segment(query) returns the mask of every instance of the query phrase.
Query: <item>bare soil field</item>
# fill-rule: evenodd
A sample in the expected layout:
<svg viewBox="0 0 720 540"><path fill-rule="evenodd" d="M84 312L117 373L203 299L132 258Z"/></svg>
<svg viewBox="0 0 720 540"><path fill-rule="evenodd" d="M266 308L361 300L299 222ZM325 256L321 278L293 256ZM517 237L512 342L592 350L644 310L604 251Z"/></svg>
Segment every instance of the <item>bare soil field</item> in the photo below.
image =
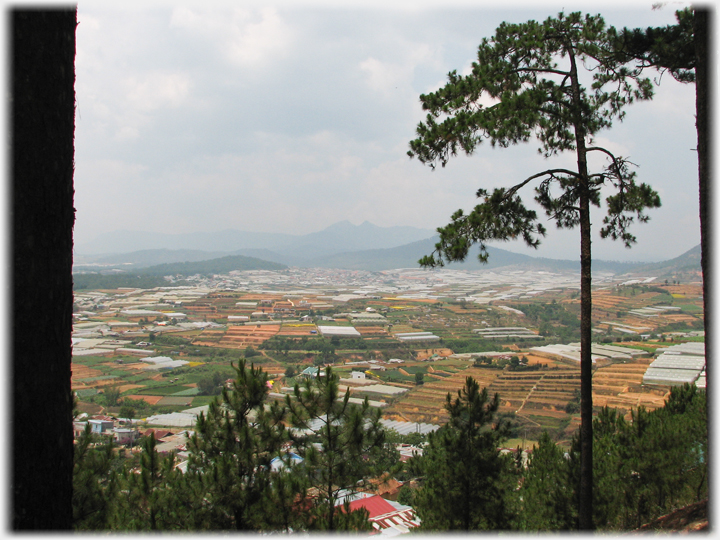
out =
<svg viewBox="0 0 720 540"><path fill-rule="evenodd" d="M439 348L435 349L423 349L416 350L416 356L417 360L424 360L430 357L435 354L437 354L442 357L447 357L453 354L453 350L446 348Z"/></svg>
<svg viewBox="0 0 720 540"><path fill-rule="evenodd" d="M140 388L144 388L144 385L130 384L126 384L118 387L118 389L121 393L125 392L129 390Z"/></svg>
<svg viewBox="0 0 720 540"><path fill-rule="evenodd" d="M528 365L532 365L543 364L550 368L558 367L560 366L564 366L564 364L561 364L552 359L534 355L532 354L524 354L527 361Z"/></svg>
<svg viewBox="0 0 720 540"><path fill-rule="evenodd" d="M577 398L580 384L580 373L579 366L558 363L559 369L545 369L529 372L517 372L468 367L449 376L438 377L439 370L434 373L429 372L425 384L414 388L387 409L385 413L389 418L395 415L409 421L440 423L447 421L447 414L444 408L448 391L453 397L464 384L467 376L475 377L481 388L487 387L491 396L497 393L500 398L500 412L514 412L534 425L546 418L549 425L557 424L558 419L575 418L564 411L567 404ZM628 363L611 364L595 370L593 382L593 401L596 408L607 406L618 408L625 413L642 405L651 410L662 406L669 388L647 387L642 386L642 378L651 359L644 358ZM550 363L548 359L536 357L534 363Z"/></svg>
<svg viewBox="0 0 720 540"><path fill-rule="evenodd" d="M231 326L218 342L204 342L197 339L193 344L235 349L243 349L250 345L256 348L260 344L269 339L278 333L280 329L280 325L259 325L249 326L244 325L242 326Z"/></svg>
<svg viewBox="0 0 720 540"><path fill-rule="evenodd" d="M156 405L159 401L163 399L164 396L157 396L137 395L130 395L125 397L136 400L140 399L145 401L151 405Z"/></svg>
<svg viewBox="0 0 720 540"><path fill-rule="evenodd" d="M81 364L71 363L72 377L72 383L78 382L80 385L79 380L82 379L91 378L101 376L104 374L101 371L85 366Z"/></svg>
<svg viewBox="0 0 720 540"><path fill-rule="evenodd" d="M354 328L364 337L367 336L387 336L388 332L384 328L380 327L370 326L363 326L359 325Z"/></svg>
<svg viewBox="0 0 720 540"><path fill-rule="evenodd" d="M277 333L278 336L297 337L308 336L312 335L310 330L316 330L316 326L313 324L306 325L298 326L283 325Z"/></svg>

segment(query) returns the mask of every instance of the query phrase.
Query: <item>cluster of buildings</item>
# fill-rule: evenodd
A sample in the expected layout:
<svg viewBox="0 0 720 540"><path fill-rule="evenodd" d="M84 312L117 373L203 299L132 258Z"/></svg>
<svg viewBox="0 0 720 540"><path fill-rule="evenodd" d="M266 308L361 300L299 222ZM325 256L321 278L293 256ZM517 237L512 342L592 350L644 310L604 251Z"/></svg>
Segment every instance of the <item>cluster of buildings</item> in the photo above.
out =
<svg viewBox="0 0 720 540"><path fill-rule="evenodd" d="M706 389L706 373L705 344L701 342L688 342L664 348L659 348L654 352L658 355L648 368L643 378L643 384L679 385L687 383L695 383L698 388Z"/></svg>

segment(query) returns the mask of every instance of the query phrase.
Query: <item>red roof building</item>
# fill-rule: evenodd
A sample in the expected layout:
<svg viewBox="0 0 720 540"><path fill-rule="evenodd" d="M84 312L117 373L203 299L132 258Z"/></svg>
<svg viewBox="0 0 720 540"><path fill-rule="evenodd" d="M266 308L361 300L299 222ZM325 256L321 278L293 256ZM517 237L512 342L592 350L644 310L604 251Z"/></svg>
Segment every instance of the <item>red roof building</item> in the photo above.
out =
<svg viewBox="0 0 720 540"><path fill-rule="evenodd" d="M407 533L410 529L419 526L419 521L416 517L414 511L411 507L400 505L395 506L380 496L377 495L369 497L355 500L350 503L350 511L357 510L364 507L369 513L369 519L374 529L374 534L387 534L391 535Z"/></svg>

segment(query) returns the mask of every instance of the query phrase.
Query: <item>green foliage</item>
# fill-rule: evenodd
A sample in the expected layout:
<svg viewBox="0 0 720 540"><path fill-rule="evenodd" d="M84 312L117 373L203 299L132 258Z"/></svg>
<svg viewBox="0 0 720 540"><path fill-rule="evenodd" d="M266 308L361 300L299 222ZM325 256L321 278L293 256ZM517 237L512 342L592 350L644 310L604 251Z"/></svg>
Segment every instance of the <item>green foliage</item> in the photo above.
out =
<svg viewBox="0 0 720 540"><path fill-rule="evenodd" d="M73 274L73 291L86 290L115 289L120 288L132 288L151 289L156 287L167 286L168 282L161 276L149 275L141 275L121 274L116 273L112 274ZM175 285L183 285L188 283L184 282L174 282Z"/></svg>
<svg viewBox="0 0 720 540"><path fill-rule="evenodd" d="M414 496L415 508L422 522L421 529L425 531L492 530L509 528L512 516L508 504L513 466L510 461L499 453L498 447L506 432L503 424L490 425L499 406L499 398L497 393L491 401L486 388L480 391L478 383L468 376L464 387L458 391L458 397L453 401L450 394L447 395L446 408L450 415L450 421L428 437L428 444L422 456L413 458L424 475L423 487Z"/></svg>
<svg viewBox="0 0 720 540"><path fill-rule="evenodd" d="M343 530L369 530L369 522L363 518L365 511L349 512L348 506L342 513L336 505L342 491L355 492L367 479L387 470L382 463L387 451L384 442L384 432L380 423L380 409L370 409L367 397L362 405L350 404L350 390L339 400L338 377L329 366L324 375L305 380L303 385L295 384L293 397L287 395L286 404L290 412L293 425L302 430L292 437L299 454L304 460L303 469L308 476L308 481L320 494L312 500L306 514L305 527L310 530L338 531Z"/></svg>
<svg viewBox="0 0 720 540"><path fill-rule="evenodd" d="M245 358L251 358L259 355L260 353L251 346L249 344L244 351L244 354Z"/></svg>
<svg viewBox="0 0 720 540"><path fill-rule="evenodd" d="M207 415L201 414L198 420L196 430L188 445L191 452L188 468L188 479L203 497L194 504L195 521L200 529L217 530L257 530L262 528L268 516L265 498L271 483L270 461L278 452L287 435L283 422L286 414L283 407L274 402L268 407L264 407L268 391L266 374L252 365L248 369L242 360L236 369L236 378L231 389L222 388L222 404L217 399L211 403Z"/></svg>
<svg viewBox="0 0 720 540"><path fill-rule="evenodd" d="M124 418L129 419L136 418L137 411L132 407L128 405L123 404L120 408L120 410L118 414L120 418Z"/></svg>
<svg viewBox="0 0 720 540"><path fill-rule="evenodd" d="M175 462L174 453L162 459L156 450L156 442L153 433L141 441L142 450L139 475L126 467L122 476L121 488L114 506L113 521L112 525L114 529L135 531L180 530L185 528L184 520L187 507L179 503L178 499L182 492L180 488L182 480L182 474L174 468Z"/></svg>
<svg viewBox="0 0 720 540"><path fill-rule="evenodd" d="M577 528L577 508L574 500L569 467L563 451L550 438L548 433L544 431L529 460L519 494L522 500L522 505L518 520L520 529L531 531L547 531L572 530Z"/></svg>
<svg viewBox="0 0 720 540"><path fill-rule="evenodd" d="M93 530L104 529L109 526L110 513L117 488L116 476L111 473L113 447L112 439L104 438L104 443L99 447L95 447L96 438L92 435L90 424L87 424L84 432L80 437L74 447L73 476L73 529L78 530Z"/></svg>
<svg viewBox="0 0 720 540"><path fill-rule="evenodd" d="M460 209L453 215L451 224L438 229L440 238L434 254L420 260L422 266L442 266L445 261L463 261L473 243L480 246L479 260L487 261L485 241L521 238L530 246L536 247L545 231L535 212L526 207L516 192L532 181L542 179L536 189L536 200L559 228L571 228L579 224L578 200L585 195L595 206L600 206L600 188L608 185L617 191L606 199L608 211L600 235L622 240L628 246L636 241L627 229L634 220L648 221L643 209L660 206L659 197L645 184L637 184L627 161L603 148L585 146L598 131L610 127L614 118L622 119L624 106L636 100L648 99L653 95L650 79L640 78L640 70L631 70L613 52L614 29L607 29L601 16L583 16L579 13L561 14L557 17L520 24L501 23L493 38L482 40L471 74L463 77L452 71L446 86L434 93L420 96L424 110L430 111L425 121L417 126L418 139L411 141L409 155L434 168L439 163L443 166L461 150L470 156L484 140L501 147L528 141L534 136L540 145L539 152L548 158L568 151L577 152L579 161L585 163L587 152L600 152L608 158L608 165L599 173L589 174L585 170L551 169L535 174L509 189L478 190L477 195L483 202L467 215ZM584 66L592 76L591 88L581 86L578 65ZM487 107L481 103L487 96L496 102ZM564 68L557 64L561 58L565 63Z"/></svg>
<svg viewBox="0 0 720 540"><path fill-rule="evenodd" d="M120 398L120 389L116 386L111 386L103 388L103 393L105 404L110 407L113 407L117 405Z"/></svg>
<svg viewBox="0 0 720 540"><path fill-rule="evenodd" d="M422 372L419 372L415 373L415 383L416 385L420 385L424 384L424 375Z"/></svg>
<svg viewBox="0 0 720 540"><path fill-rule="evenodd" d="M226 380L222 373L216 371L210 376L201 378L197 382L197 387L201 395L220 395L222 388L222 383Z"/></svg>
<svg viewBox="0 0 720 540"><path fill-rule="evenodd" d="M608 529L624 530L637 527L676 508L704 499L707 495L707 419L706 394L687 384L681 387L674 387L664 407L649 413L643 408L633 411L631 421L627 422L614 411L604 408L595 420L595 442L597 495L596 516L598 523L604 523Z"/></svg>
<svg viewBox="0 0 720 540"><path fill-rule="evenodd" d="M147 275L160 275L160 276L181 274L180 275L188 276L198 274L206 275L221 274L226 274L235 270L255 270L259 269L270 270L279 270L286 269L287 265L266 261L252 257L236 255L237 256L228 256L205 261L174 263L166 263L146 268L138 272Z"/></svg>
<svg viewBox="0 0 720 540"><path fill-rule="evenodd" d="M416 490L411 488L407 485L403 485L398 493L397 500L398 503L409 506L413 506L414 502L414 495Z"/></svg>
<svg viewBox="0 0 720 540"><path fill-rule="evenodd" d="M155 345L162 345L185 346L191 344L191 340L183 337L174 336L170 335L166 335L162 333L153 334L151 341Z"/></svg>
<svg viewBox="0 0 720 540"><path fill-rule="evenodd" d="M451 349L455 353L486 352L495 350L496 346L486 340L475 338L471 339L449 338L443 338L443 346Z"/></svg>
<svg viewBox="0 0 720 540"><path fill-rule="evenodd" d="M708 444L706 394L691 384L673 388L665 406L650 413L643 408L632 411L630 421L616 410L605 407L600 410L594 421L594 521L601 530L615 531L632 530L676 509L708 497ZM576 497L579 475L579 443L575 437L567 459L561 450L544 433L530 459L519 494L522 500L517 522L522 530L567 530L577 527L578 511Z"/></svg>
<svg viewBox="0 0 720 540"><path fill-rule="evenodd" d="M623 62L638 60L642 67L655 67L662 71L668 70L675 79L681 82L694 82L696 58L693 25L694 14L692 8L686 8L675 12L677 24L654 28L650 26L644 30L639 28L633 29L624 28L617 36L614 46L619 60Z"/></svg>

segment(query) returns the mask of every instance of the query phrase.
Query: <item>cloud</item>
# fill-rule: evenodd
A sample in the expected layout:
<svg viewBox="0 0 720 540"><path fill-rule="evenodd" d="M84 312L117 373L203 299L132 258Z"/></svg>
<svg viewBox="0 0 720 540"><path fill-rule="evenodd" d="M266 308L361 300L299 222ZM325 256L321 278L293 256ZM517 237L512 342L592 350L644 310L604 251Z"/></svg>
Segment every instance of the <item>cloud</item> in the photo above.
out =
<svg viewBox="0 0 720 540"><path fill-rule="evenodd" d="M438 49L427 44L406 40L397 38L389 50L384 51L387 59L380 59L372 55L359 63L359 68L364 75L366 83L370 89L387 97L392 96L405 98L409 92L414 92L412 85L415 70L420 66L437 68L441 66L440 54Z"/></svg>
<svg viewBox="0 0 720 540"><path fill-rule="evenodd" d="M498 23L548 16L547 10L485 11L475 8L407 10L284 5L271 9L256 3L218 6L210 4L174 3L157 10L80 4L77 65L76 199L78 203L76 233L91 235L127 227L161 232L236 229L307 234L346 218L357 224L367 220L382 226L409 225L431 229L446 224L454 210L473 208L477 188L509 187L546 168L574 164L572 154L546 161L536 154L536 142L500 149L483 143L472 157L456 156L445 168L434 171L405 156L417 122L425 118L417 96L445 86L447 71L467 72L482 37L492 35ZM677 236L697 229L683 216L698 212L693 105L690 85L677 85L666 76L652 101L629 106L626 120L601 133L598 142L639 164L640 181L649 181L663 196L663 208L652 213L651 225L636 228L649 249L659 243L649 237L656 226L671 227ZM547 243L547 256L577 255L575 230L568 241L552 227ZM647 18L644 11L632 20L616 14L616 25L641 26L668 23ZM532 204L531 185L522 194Z"/></svg>
<svg viewBox="0 0 720 540"><path fill-rule="evenodd" d="M138 110L146 112L161 108L175 108L183 105L190 93L190 79L187 74L181 73L152 72L138 76L130 76L123 81L125 88L125 98L128 104Z"/></svg>
<svg viewBox="0 0 720 540"><path fill-rule="evenodd" d="M233 65L244 68L262 68L276 58L286 56L293 42L293 29L280 16L275 8L269 7L254 10L237 8L229 12L215 10L209 11L192 10L183 6L174 9L169 20L172 28L184 29L190 33L212 41L215 46L226 60Z"/></svg>

